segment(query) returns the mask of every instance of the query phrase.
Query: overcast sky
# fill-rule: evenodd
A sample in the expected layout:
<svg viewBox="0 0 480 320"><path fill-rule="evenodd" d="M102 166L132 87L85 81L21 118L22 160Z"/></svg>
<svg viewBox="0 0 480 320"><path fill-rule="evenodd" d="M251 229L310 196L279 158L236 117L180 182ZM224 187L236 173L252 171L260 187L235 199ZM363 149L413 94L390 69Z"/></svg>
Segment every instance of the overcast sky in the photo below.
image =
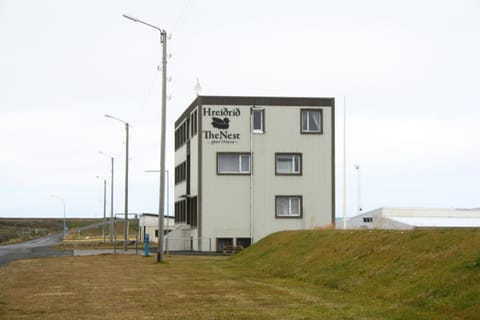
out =
<svg viewBox="0 0 480 320"><path fill-rule="evenodd" d="M161 74L156 67L162 62L159 32L121 17L124 12L165 29L173 36L168 42L168 76L173 79L168 83L167 122L167 170L173 171L173 123L195 97L194 87L198 77L204 95L238 95L336 97L336 151L337 216L343 215L343 108L345 96L347 115L347 215L355 215L357 206L357 178L354 164L360 164L361 202L364 212L384 206L421 207L480 207L480 107L480 2L459 0L349 1L212 1L208 0L132 1L0 0L0 217L63 217L61 201L48 195L57 194L65 198L67 217L103 217L103 183L96 176L110 177L110 159L99 154L99 150L115 156L115 212L124 213L125 132L123 123L103 117L107 113L131 123L129 212L158 212L158 174L143 171L159 169Z"/></svg>

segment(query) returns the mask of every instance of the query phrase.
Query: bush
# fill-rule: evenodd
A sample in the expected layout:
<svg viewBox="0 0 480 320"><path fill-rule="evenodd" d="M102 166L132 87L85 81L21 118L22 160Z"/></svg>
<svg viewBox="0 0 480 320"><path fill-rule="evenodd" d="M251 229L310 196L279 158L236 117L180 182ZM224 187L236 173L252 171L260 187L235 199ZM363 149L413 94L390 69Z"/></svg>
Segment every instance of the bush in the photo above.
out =
<svg viewBox="0 0 480 320"><path fill-rule="evenodd" d="M18 237L16 233L14 232L1 232L0 235L0 243L4 243L10 241L8 240L14 239Z"/></svg>

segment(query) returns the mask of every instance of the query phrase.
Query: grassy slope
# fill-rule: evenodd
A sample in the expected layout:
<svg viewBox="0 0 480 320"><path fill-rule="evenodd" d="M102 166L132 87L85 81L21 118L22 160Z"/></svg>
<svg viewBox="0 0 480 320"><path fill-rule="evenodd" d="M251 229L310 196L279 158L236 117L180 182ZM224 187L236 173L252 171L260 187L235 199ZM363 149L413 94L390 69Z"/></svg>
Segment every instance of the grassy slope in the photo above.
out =
<svg viewBox="0 0 480 320"><path fill-rule="evenodd" d="M480 230L418 230L409 232L391 231L306 231L276 233L261 241L249 249L233 257L230 261L240 267L267 273L277 277L289 278L313 283L318 292L323 292L331 299L347 305L364 305L367 311L374 317L399 319L422 318L428 319L443 318L478 319L480 312Z"/></svg>

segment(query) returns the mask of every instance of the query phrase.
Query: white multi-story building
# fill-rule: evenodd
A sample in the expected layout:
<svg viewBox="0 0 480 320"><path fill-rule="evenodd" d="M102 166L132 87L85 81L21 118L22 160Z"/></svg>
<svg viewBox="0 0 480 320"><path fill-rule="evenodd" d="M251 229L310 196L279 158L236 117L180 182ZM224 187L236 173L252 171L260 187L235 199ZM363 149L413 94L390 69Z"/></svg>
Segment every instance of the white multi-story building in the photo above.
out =
<svg viewBox="0 0 480 320"><path fill-rule="evenodd" d="M175 122L175 229L170 235L170 246L174 248L174 239L182 240L189 239L190 250L218 251L227 245L239 245L246 246L274 232L285 230L309 229L334 224L335 215L334 138L334 98L251 97L198 96Z"/></svg>

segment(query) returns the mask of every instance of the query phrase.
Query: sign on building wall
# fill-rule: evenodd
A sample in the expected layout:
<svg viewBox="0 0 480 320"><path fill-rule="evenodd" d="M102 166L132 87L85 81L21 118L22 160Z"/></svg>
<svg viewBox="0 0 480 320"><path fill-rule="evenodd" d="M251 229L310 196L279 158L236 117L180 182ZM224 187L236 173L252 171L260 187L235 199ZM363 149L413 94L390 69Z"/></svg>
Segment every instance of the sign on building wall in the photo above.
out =
<svg viewBox="0 0 480 320"><path fill-rule="evenodd" d="M231 129L231 125L236 121L238 121L241 115L241 111L239 108L217 107L204 107L203 112L203 118L206 119L205 123L209 123L209 125L205 126L207 129L202 132L204 138L208 144L236 144L240 139L240 132Z"/></svg>

